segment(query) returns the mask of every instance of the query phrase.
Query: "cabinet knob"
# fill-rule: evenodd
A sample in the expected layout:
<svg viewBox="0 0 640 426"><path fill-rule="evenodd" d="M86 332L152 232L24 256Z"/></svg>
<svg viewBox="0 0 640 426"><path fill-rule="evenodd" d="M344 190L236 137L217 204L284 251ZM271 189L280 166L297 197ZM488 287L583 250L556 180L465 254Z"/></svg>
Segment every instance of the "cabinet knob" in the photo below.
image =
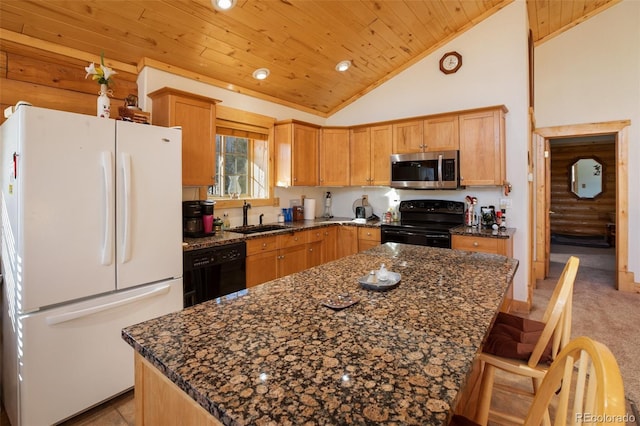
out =
<svg viewBox="0 0 640 426"><path fill-rule="evenodd" d="M371 233L369 232L367 232L367 236L371 236Z"/></svg>
<svg viewBox="0 0 640 426"><path fill-rule="evenodd" d="M293 180L294 182L297 181L297 178L294 177Z"/></svg>
<svg viewBox="0 0 640 426"><path fill-rule="evenodd" d="M294 237L294 241L298 241L298 237Z"/></svg>
<svg viewBox="0 0 640 426"><path fill-rule="evenodd" d="M312 252L313 252L313 248L310 248L309 251Z"/></svg>
<svg viewBox="0 0 640 426"><path fill-rule="evenodd" d="M262 247L265 248L267 247L267 244L266 243L262 243Z"/></svg>
<svg viewBox="0 0 640 426"><path fill-rule="evenodd" d="M478 247L479 245L480 244L476 241L474 241L473 244L474 247Z"/></svg>

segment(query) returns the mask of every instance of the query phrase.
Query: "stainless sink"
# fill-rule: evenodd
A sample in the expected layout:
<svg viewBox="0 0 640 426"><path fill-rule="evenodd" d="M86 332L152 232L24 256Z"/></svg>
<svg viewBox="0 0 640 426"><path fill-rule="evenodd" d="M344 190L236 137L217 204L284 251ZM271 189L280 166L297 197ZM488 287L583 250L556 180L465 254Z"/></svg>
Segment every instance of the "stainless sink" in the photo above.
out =
<svg viewBox="0 0 640 426"><path fill-rule="evenodd" d="M289 227L284 225L250 225L248 226L243 226L229 229L230 232L234 232L244 234L250 234L264 232L279 230L285 229L289 229Z"/></svg>

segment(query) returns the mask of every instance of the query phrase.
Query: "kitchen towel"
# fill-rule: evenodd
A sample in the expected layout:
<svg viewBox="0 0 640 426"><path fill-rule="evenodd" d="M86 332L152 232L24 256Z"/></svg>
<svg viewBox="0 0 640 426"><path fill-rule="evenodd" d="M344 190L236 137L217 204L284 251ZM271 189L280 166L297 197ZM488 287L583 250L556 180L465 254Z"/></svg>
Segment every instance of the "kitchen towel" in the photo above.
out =
<svg viewBox="0 0 640 426"><path fill-rule="evenodd" d="M304 219L307 220L314 220L315 218L316 206L316 201L315 199L305 198L304 201Z"/></svg>

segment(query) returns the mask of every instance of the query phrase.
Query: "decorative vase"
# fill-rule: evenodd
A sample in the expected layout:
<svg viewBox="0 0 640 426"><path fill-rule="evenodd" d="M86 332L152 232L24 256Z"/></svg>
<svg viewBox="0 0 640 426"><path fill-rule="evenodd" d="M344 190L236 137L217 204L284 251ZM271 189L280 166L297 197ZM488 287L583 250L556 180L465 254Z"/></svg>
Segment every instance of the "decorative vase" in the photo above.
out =
<svg viewBox="0 0 640 426"><path fill-rule="evenodd" d="M100 90L99 95L97 99L97 116L101 118L110 118L110 99L108 95L109 92L107 84L100 84Z"/></svg>
<svg viewBox="0 0 640 426"><path fill-rule="evenodd" d="M239 195L241 190L239 182L239 176L237 175L230 175L229 178L228 194L231 198L238 198Z"/></svg>

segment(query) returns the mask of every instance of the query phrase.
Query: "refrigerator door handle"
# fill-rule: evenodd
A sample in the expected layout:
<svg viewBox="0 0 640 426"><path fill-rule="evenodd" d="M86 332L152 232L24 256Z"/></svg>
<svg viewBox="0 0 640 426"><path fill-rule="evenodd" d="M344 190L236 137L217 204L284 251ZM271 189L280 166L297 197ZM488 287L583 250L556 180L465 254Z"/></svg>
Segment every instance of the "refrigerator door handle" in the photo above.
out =
<svg viewBox="0 0 640 426"><path fill-rule="evenodd" d="M123 223L122 254L121 263L127 263L131 258L131 178L131 155L123 152L121 156L122 161L123 183Z"/></svg>
<svg viewBox="0 0 640 426"><path fill-rule="evenodd" d="M104 231L101 259L102 265L110 265L113 261L113 232L111 228L113 221L112 215L113 207L113 165L111 152L102 152L101 161L103 172L103 176L105 200L105 210L103 216L105 222L103 227Z"/></svg>
<svg viewBox="0 0 640 426"><path fill-rule="evenodd" d="M168 293L170 289L171 285L164 285L164 286L156 288L144 293L101 305L96 306L53 316L46 317L46 323L49 325L53 325L67 322L89 316L94 314L126 305L135 302Z"/></svg>

